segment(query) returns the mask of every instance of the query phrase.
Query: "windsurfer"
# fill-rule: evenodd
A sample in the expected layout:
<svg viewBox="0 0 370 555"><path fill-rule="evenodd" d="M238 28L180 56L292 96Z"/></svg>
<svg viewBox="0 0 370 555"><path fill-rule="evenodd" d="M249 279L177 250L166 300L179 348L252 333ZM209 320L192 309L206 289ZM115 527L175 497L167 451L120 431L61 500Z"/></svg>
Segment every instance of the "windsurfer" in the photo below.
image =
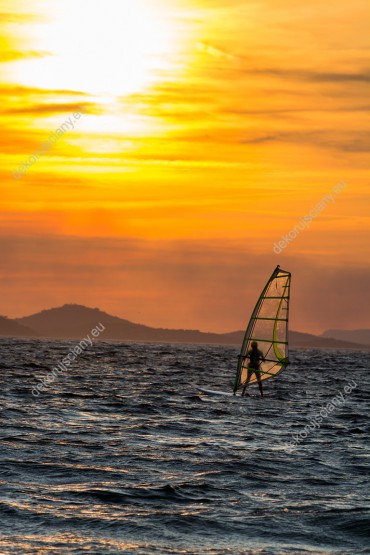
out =
<svg viewBox="0 0 370 555"><path fill-rule="evenodd" d="M264 355L258 348L258 344L255 340L251 344L251 348L246 355L245 358L249 358L248 371L247 379L244 385L242 392L242 396L245 396L246 389L249 383L253 373L255 373L258 384L261 396L263 398L263 392L260 366L261 362L265 360Z"/></svg>

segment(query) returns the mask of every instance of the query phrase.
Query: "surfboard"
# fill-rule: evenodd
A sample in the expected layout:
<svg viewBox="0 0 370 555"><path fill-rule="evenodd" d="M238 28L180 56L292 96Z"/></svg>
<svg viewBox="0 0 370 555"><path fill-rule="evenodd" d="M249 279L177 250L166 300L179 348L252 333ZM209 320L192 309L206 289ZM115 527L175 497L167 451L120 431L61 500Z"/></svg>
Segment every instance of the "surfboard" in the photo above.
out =
<svg viewBox="0 0 370 555"><path fill-rule="evenodd" d="M212 396L229 396L234 397L234 394L230 392L218 391L210 390L199 387L197 387L197 390L207 395Z"/></svg>

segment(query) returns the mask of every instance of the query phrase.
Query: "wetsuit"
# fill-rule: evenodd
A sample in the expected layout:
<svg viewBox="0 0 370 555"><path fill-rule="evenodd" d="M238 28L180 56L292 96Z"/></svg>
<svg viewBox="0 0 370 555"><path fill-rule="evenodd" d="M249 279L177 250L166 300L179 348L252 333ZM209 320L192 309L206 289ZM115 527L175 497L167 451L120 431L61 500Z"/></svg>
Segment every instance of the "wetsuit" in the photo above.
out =
<svg viewBox="0 0 370 555"><path fill-rule="evenodd" d="M250 380L253 373L255 373L261 395L263 398L263 392L261 376L260 365L261 361L265 360L264 355L259 349L255 349L251 348L247 353L245 358L249 358L248 371L247 379L244 385L242 392L242 396L244 396L246 391L246 387L248 386Z"/></svg>
<svg viewBox="0 0 370 555"><path fill-rule="evenodd" d="M254 371L258 370L259 372L260 362L265 359L263 354L260 350L256 349L252 349L248 351L247 356L248 357L250 361L248 365L249 368L254 370Z"/></svg>

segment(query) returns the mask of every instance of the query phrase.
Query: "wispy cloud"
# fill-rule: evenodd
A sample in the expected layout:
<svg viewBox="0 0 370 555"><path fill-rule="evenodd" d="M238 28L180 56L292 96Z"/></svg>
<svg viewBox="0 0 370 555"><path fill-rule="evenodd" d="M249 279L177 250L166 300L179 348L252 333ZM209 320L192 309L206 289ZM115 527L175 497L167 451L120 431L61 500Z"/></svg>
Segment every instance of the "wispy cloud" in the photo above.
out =
<svg viewBox="0 0 370 555"><path fill-rule="evenodd" d="M7 114L11 114L18 115L16 114L39 115L46 115L59 114L67 112L72 112L81 109L81 103L77 103L52 104L54 103L46 104L35 104L23 107L4 108L0 108L0 113Z"/></svg>
<svg viewBox="0 0 370 555"><path fill-rule="evenodd" d="M286 78L292 80L313 82L332 83L362 82L366 83L370 82L370 70L365 70L361 72L319 72L310 70L288 69L266 68L256 68L252 69L248 69L242 70L248 74L270 76L278 78Z"/></svg>

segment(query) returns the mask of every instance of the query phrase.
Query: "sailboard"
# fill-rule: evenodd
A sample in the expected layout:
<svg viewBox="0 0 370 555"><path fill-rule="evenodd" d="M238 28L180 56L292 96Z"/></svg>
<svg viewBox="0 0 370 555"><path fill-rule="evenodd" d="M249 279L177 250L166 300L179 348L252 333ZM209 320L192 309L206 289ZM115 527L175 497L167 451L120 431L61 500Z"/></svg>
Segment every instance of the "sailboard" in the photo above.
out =
<svg viewBox="0 0 370 555"><path fill-rule="evenodd" d="M283 270L278 265L268 280L259 297L253 311L247 327L238 358L236 374L233 385L232 395L237 395L246 383L248 375L249 353L253 342L257 343L263 357L259 367L259 374L262 381L273 378L286 368L289 363L288 354L288 329L291 273ZM213 391L199 388L204 394L213 395L230 395L230 393ZM252 371L248 386L258 381L256 375L252 369Z"/></svg>
<svg viewBox="0 0 370 555"><path fill-rule="evenodd" d="M233 392L228 392L220 391L210 390L200 387L199 387L196 389L200 392L205 394L209 396L234 396Z"/></svg>
<svg viewBox="0 0 370 555"><path fill-rule="evenodd" d="M250 351L252 342L257 342L259 350L263 353L264 360L261 361L259 369L262 381L275 377L289 364L288 353L288 329L291 273L283 270L277 266L265 286L254 308L245 334L238 360L236 376L233 389L234 393L244 386L248 375L248 352ZM249 384L257 381L256 373L252 373Z"/></svg>

